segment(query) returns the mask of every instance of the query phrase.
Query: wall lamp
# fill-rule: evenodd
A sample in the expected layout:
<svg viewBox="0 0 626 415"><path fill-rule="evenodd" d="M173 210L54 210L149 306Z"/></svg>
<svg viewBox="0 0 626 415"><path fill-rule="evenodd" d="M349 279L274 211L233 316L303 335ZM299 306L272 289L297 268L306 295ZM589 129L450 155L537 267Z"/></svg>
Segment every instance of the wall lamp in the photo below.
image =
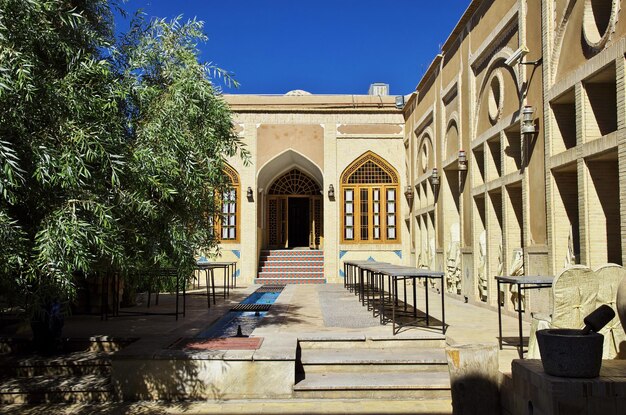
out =
<svg viewBox="0 0 626 415"><path fill-rule="evenodd" d="M413 188L409 185L407 186L406 186L404 194L409 204L411 207L414 199L414 193Z"/></svg>
<svg viewBox="0 0 626 415"><path fill-rule="evenodd" d="M250 186L247 188L247 192L246 194L248 199L253 199L253 190Z"/></svg>
<svg viewBox="0 0 626 415"><path fill-rule="evenodd" d="M329 186L328 193L328 198L332 200L335 198L335 192L334 187L331 183Z"/></svg>
<svg viewBox="0 0 626 415"><path fill-rule="evenodd" d="M458 170L464 172L468 170L468 164L466 152L464 150L460 150L458 154Z"/></svg>
<svg viewBox="0 0 626 415"><path fill-rule="evenodd" d="M534 134L536 131L534 120L534 109L531 105L527 105L522 108L521 130L521 134Z"/></svg>
<svg viewBox="0 0 626 415"><path fill-rule="evenodd" d="M440 185L440 179L437 168L433 168L429 180L432 186L435 200L436 201L438 197L438 193Z"/></svg>
<svg viewBox="0 0 626 415"><path fill-rule="evenodd" d="M433 168L432 171L431 175L429 179L432 186L438 188L440 184L440 180L437 168Z"/></svg>

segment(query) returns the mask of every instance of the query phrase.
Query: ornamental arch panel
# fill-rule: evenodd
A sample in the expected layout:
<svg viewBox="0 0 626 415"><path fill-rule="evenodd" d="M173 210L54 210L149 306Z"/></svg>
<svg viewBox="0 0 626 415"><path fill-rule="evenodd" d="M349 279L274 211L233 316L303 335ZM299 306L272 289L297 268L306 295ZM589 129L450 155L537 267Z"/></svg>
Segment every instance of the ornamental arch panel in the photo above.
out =
<svg viewBox="0 0 626 415"><path fill-rule="evenodd" d="M397 172L392 166L379 156L372 152L367 152L358 158L345 169L341 176L341 184L340 195L342 203L342 215L341 222L343 243L400 243L398 230L399 182Z"/></svg>
<svg viewBox="0 0 626 415"><path fill-rule="evenodd" d="M293 168L278 178L270 187L268 194L273 195L321 195L321 189L318 183L310 177L298 169L297 168Z"/></svg>
<svg viewBox="0 0 626 415"><path fill-rule="evenodd" d="M398 184L398 175L394 168L378 155L370 151L361 156L347 167L342 174L341 179L342 184L393 183Z"/></svg>
<svg viewBox="0 0 626 415"><path fill-rule="evenodd" d="M313 249L321 249L323 237L323 219L321 187L316 180L298 168L294 167L279 175L271 184L267 192L267 245L271 248L289 248L307 246Z"/></svg>

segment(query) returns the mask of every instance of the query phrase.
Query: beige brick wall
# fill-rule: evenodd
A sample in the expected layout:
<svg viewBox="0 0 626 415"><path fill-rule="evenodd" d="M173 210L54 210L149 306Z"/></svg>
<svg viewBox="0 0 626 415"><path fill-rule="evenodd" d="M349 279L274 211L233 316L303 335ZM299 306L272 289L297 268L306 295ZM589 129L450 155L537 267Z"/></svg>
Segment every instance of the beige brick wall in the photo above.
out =
<svg viewBox="0 0 626 415"><path fill-rule="evenodd" d="M389 96L380 108L324 107L324 97L306 98L301 108L293 97L288 100L291 110L279 111L276 107L247 105L242 97L236 99L245 139L254 147L256 127L260 124L316 124L324 127L324 194L332 182L337 195L335 202L324 196L325 276L330 281L338 281L343 259L373 259L443 268L452 224L461 222L464 258L475 263L469 269L477 274L479 234L487 230L489 305L496 306L496 285L492 275L509 270L513 248L523 247L526 252L526 269L555 273L564 266L571 226L581 262L592 266L608 260L624 263L626 256L626 69L624 59L626 40L622 32L615 33L600 52L589 53L578 50L584 2L575 4L569 20L564 19L563 2L541 0L543 22L538 27L537 10L530 10L531 5L513 0L504 2L483 2L480 7L470 7L444 49L442 58L436 58L402 115L394 109ZM373 151L395 167L401 179L401 194L409 183L416 191L412 210L401 195L401 243L382 246L340 244L340 176L345 167L366 151ZM483 118L487 92L482 81L491 79L495 70L503 73L507 109L494 124ZM458 173L454 170L456 149L446 141L447 126L456 112L458 125L458 145L467 151L470 167L462 194L458 194ZM395 124L403 127L402 133L390 134L345 133L337 133L337 125ZM518 105L530 104L536 108L538 135L524 138L519 134ZM536 73L531 66L506 67L501 62L523 42L532 50L525 60L544 58ZM258 214L264 201L257 193L253 202L244 201L242 223L245 232L260 233ZM259 243L253 238L241 242L242 273L254 277ZM433 142L431 162L425 172L421 168L419 143L426 131ZM255 167L236 166L242 178L242 191L250 186L256 190ZM438 167L441 179L439 198L436 204L428 180L432 167ZM328 98L333 105L350 102L348 96ZM469 300L478 301L475 274ZM534 151L531 175L523 162ZM371 105L371 98L357 98L359 105ZM626 21L621 10L617 21ZM576 58L563 63L570 55ZM254 102L269 101L261 97Z"/></svg>

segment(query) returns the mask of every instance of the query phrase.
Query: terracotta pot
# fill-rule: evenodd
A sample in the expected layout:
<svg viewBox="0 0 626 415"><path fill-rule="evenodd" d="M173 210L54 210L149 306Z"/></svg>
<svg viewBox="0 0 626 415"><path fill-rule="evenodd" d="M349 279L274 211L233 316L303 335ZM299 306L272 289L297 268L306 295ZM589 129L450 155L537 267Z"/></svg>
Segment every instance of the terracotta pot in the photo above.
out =
<svg viewBox="0 0 626 415"><path fill-rule="evenodd" d="M618 313L624 331L626 331L626 277L622 278L622 279L618 288L616 302L617 313Z"/></svg>

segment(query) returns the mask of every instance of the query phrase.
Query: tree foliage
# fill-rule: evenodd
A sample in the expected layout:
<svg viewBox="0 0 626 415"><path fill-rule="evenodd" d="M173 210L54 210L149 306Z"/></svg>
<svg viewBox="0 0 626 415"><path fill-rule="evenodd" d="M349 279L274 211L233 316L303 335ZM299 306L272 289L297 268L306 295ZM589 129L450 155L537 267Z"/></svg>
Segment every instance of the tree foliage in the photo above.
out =
<svg viewBox="0 0 626 415"><path fill-rule="evenodd" d="M183 24L180 19L145 21L139 15L126 36L116 42L113 37L112 5L107 0L0 0L0 289L43 301L72 298L75 293L74 274L97 271L118 272L167 264L185 271L193 265L195 252L216 246L211 220L218 208L216 200L227 185L221 168L225 158L239 154L247 161L248 153L232 131L231 113L210 79L228 74L198 60L197 43L206 41L202 22L193 20Z"/></svg>

